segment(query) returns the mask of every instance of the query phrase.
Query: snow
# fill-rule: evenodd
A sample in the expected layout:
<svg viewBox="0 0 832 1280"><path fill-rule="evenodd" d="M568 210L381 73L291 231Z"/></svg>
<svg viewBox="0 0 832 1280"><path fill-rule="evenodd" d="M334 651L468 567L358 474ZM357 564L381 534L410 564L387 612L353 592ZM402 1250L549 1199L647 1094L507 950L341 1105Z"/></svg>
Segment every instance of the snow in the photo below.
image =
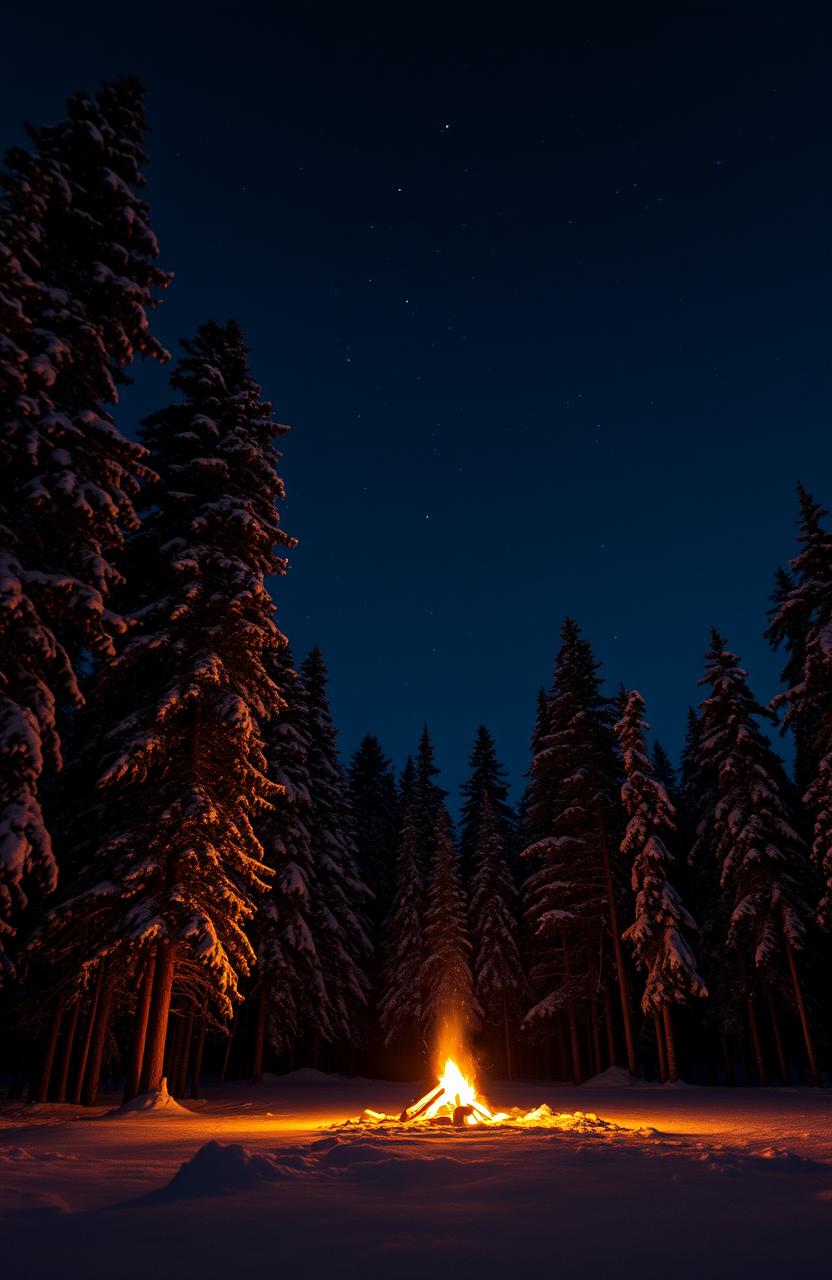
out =
<svg viewBox="0 0 832 1280"><path fill-rule="evenodd" d="M112 1115L116 1117L126 1118L135 1114L145 1114L152 1113L156 1115L189 1117L193 1114L168 1094L167 1081L164 1077L160 1089L147 1094L140 1095L118 1108Z"/></svg>
<svg viewBox="0 0 832 1280"><path fill-rule="evenodd" d="M371 1128L338 1128L366 1107L392 1113L419 1094L423 1085L349 1080L301 1070L272 1084L208 1088L203 1106L118 1111L115 1096L96 1109L0 1102L0 1223L7 1273L27 1280L72 1274L89 1280L177 1275L261 1277L274 1271L306 1277L485 1280L554 1267L562 1277L638 1276L640 1280L794 1275L825 1260L832 1207L832 1104L826 1092L806 1089L728 1090L627 1085L608 1072L579 1088L537 1083L483 1084L490 1102L498 1107L548 1105L560 1111L585 1111L590 1089L604 1081L591 1100L605 1124L580 1130L512 1132L437 1130L388 1135Z"/></svg>

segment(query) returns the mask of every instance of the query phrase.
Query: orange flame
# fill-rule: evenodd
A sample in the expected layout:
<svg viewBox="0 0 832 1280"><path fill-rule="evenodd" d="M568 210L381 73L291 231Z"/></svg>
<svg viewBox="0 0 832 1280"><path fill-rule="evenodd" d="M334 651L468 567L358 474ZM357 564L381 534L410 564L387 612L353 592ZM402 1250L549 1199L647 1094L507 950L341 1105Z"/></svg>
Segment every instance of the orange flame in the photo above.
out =
<svg viewBox="0 0 832 1280"><path fill-rule="evenodd" d="M486 1099L479 1094L474 1079L467 1077L454 1060L448 1057L445 1061L437 1086L404 1111L401 1120L421 1120L428 1123L441 1124L453 1124L457 1126L500 1123L508 1118L507 1113L494 1113Z"/></svg>

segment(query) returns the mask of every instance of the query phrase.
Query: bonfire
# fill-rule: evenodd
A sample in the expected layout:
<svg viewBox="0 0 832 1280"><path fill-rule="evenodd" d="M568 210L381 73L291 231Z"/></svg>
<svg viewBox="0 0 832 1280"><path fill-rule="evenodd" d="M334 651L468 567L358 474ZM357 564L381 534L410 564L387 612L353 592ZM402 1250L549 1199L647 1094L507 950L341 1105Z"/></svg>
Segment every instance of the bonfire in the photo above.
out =
<svg viewBox="0 0 832 1280"><path fill-rule="evenodd" d="M407 1126L445 1126L463 1130L485 1126L497 1126L569 1129L608 1128L593 1112L555 1113L546 1103L527 1111L517 1107L504 1111L494 1111L484 1096L479 1092L473 1072L467 1076L452 1057L447 1057L436 1085L430 1091L408 1106L399 1115L390 1115L370 1109L364 1110L355 1122L362 1125Z"/></svg>

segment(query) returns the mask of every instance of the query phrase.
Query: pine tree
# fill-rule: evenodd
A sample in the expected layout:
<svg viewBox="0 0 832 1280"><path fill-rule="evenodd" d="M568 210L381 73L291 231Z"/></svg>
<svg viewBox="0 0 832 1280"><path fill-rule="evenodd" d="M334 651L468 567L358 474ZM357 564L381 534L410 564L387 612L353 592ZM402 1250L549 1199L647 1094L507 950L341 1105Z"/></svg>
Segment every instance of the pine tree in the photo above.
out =
<svg viewBox="0 0 832 1280"><path fill-rule="evenodd" d="M460 876L452 822L445 806L442 802L437 815L434 852L430 867L424 923L424 954L420 974L422 1024L424 1032L435 1052L464 1059L471 1032L476 1029L482 1012L476 999L471 968L471 943L468 931L466 903Z"/></svg>
<svg viewBox="0 0 832 1280"><path fill-rule="evenodd" d="M106 600L120 576L113 560L122 547L124 532L137 526L134 502L141 481L149 478L142 447L123 438L105 404L116 404L125 369L137 354L163 359L168 356L149 330L148 311L155 305L153 289L165 287L170 278L154 264L159 255L146 204L136 192L143 184L143 93L137 80L127 78L103 86L95 96L77 94L68 101L68 119L51 128L28 128L33 150L14 148L7 154L0 215L0 671L0 942L13 931L9 918L26 905L25 881L30 877L47 893L56 886L57 868L38 793L42 771L62 766L55 705L83 703L73 657L82 649L106 657L123 625Z"/></svg>
<svg viewBox="0 0 832 1280"><path fill-rule="evenodd" d="M713 630L703 683L710 690L701 707L699 772L713 778L714 808L708 831L719 876L727 925L723 944L738 963L730 982L745 997L753 1045L761 1083L764 1072L755 1008L757 978L765 983L788 973L799 1014L814 1083L820 1083L795 954L805 948L810 911L806 896L808 864L802 840L794 829L788 782L782 764L757 724L760 718L775 720L774 714L755 700L747 684L747 675L718 632Z"/></svg>
<svg viewBox="0 0 832 1280"><path fill-rule="evenodd" d="M654 740L651 756L652 769L656 778L664 787L673 806L677 809L679 782L677 774L669 755L659 740Z"/></svg>
<svg viewBox="0 0 832 1280"><path fill-rule="evenodd" d="M789 656L783 675L788 688L775 699L775 705L785 707L784 727L793 731L796 747L796 773L798 784L804 788L803 801L812 825L812 851L826 884L817 915L822 928L832 929L832 640L832 535L822 524L828 513L800 486L800 551L790 564L792 588L788 589L782 576L767 637L775 647L785 647Z"/></svg>
<svg viewBox="0 0 832 1280"><path fill-rule="evenodd" d="M396 1042L410 1039L420 1026L422 1009L420 979L424 950L423 932L425 903L425 885L420 853L419 799L415 787L415 769L409 760L403 776L402 790L405 797L405 807L399 841L393 899L385 924L384 957L379 1008L379 1022L385 1044L389 1047Z"/></svg>
<svg viewBox="0 0 832 1280"><path fill-rule="evenodd" d="M657 777L647 752L643 698L636 690L629 694L624 713L616 725L624 769L622 800L629 820L621 843L621 853L631 866L632 887L635 894L635 919L622 936L631 943L637 968L647 973L640 1006L645 1013L661 1017L670 1079L674 1082L678 1077L672 1015L673 1005L686 1003L691 996L704 997L708 992L697 970L695 956L685 933L696 926L669 877L672 859L665 843L665 835L673 830L675 812L666 787ZM657 1020L657 1039L661 1035Z"/></svg>
<svg viewBox="0 0 832 1280"><path fill-rule="evenodd" d="M376 933L391 903L395 875L396 848L399 824L399 803L396 783L391 764L376 737L366 734L354 754L348 772L349 797L353 818L355 839L361 876L374 895L371 906L371 916Z"/></svg>
<svg viewBox="0 0 832 1280"><path fill-rule="evenodd" d="M473 947L474 988L486 1027L502 1030L507 1077L512 1075L512 1039L518 1006L524 987L524 974L518 946L517 892L507 857L504 832L505 827L487 789L482 787L478 812L471 815L475 833L471 857L472 869L470 916Z"/></svg>
<svg viewBox="0 0 832 1280"><path fill-rule="evenodd" d="M325 1017L316 1016L313 1029L321 1038L354 1043L359 1020L363 1018L369 988L368 969L373 957L366 916L371 894L359 875L347 788L338 758L337 741L328 700L326 667L320 650L314 647L300 666L308 707L310 740L308 762L311 803L309 821L313 873L314 933L326 990Z"/></svg>
<svg viewBox="0 0 832 1280"><path fill-rule="evenodd" d="M316 1016L326 1019L326 989L313 934L313 870L310 829L311 787L309 772L310 731L303 684L294 669L288 646L270 656L269 670L286 703L282 712L266 724L264 738L270 777L284 792L264 816L259 828L267 865L275 872L269 892L259 907L254 933L258 1019L256 1028L254 1079L262 1078L264 1044L266 1037L277 1054L291 1054L305 1026Z"/></svg>
<svg viewBox="0 0 832 1280"><path fill-rule="evenodd" d="M417 801L417 823L419 831L419 857L424 873L426 873L435 847L435 830L438 811L447 794L434 780L440 772L435 760L435 752L427 724L424 724L414 760L414 784Z"/></svg>
<svg viewBox="0 0 832 1280"><path fill-rule="evenodd" d="M523 847L527 848L538 840L544 837L551 831L554 818L554 801L555 789L549 785L547 772L541 768L535 769L535 764L549 731L549 699L542 685L537 691L536 714L530 745L531 765L526 775L527 781L520 807L520 828Z"/></svg>
<svg viewBox="0 0 832 1280"><path fill-rule="evenodd" d="M281 432L250 373L243 335L237 325L208 322L188 341L170 381L182 399L144 422L141 435L160 480L146 498L152 506L127 563L136 605L126 643L101 673L96 694L113 709L113 726L104 738L103 797L105 834L63 904L49 917L39 940L56 954L74 945L83 967L135 973L150 955L154 964L141 1088L159 1087L174 974L195 974L221 1017L228 1017L255 956L245 931L270 874L253 826L281 791L267 776L259 723L282 710L284 699L266 664L284 642L275 624L264 577L285 570L275 548L293 545L280 528L275 503L283 494L273 441Z"/></svg>
<svg viewBox="0 0 832 1280"><path fill-rule="evenodd" d="M487 726L481 725L477 728L469 760L470 774L460 788L463 799L460 826L460 862L464 885L470 885L478 832L483 791L488 795L497 819L502 843L507 856L512 858L517 842L517 819L508 798L509 788L505 770L497 758L494 738Z"/></svg>
<svg viewBox="0 0 832 1280"><path fill-rule="evenodd" d="M594 1007L598 994L598 975L607 938L614 949L629 1069L636 1072L635 1049L612 873L610 834L617 822L618 765L614 751L609 702L602 694L598 666L576 623L568 618L561 629L562 643L556 659L554 685L549 696L545 730L532 763L527 818L541 834L525 849L523 856L536 866L524 884L527 916L537 943L529 977L536 1001L524 1019L528 1029L549 1024L565 1011L569 1024L574 1076L582 1075L577 1015L588 1015L595 1035Z"/></svg>

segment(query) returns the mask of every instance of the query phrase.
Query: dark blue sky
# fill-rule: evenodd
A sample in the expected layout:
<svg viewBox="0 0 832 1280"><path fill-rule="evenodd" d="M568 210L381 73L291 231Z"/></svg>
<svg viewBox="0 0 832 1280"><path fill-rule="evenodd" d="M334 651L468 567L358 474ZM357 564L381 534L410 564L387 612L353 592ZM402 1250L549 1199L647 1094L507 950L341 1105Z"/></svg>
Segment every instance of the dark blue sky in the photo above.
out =
<svg viewBox="0 0 832 1280"><path fill-rule="evenodd" d="M152 132L149 194L164 261L177 275L157 319L169 346L208 316L238 318L250 337L255 373L293 433L285 440L286 526L301 539L289 580L277 586L280 620L298 653L316 641L325 651L345 751L369 728L400 764L428 719L448 787L459 783L475 724L487 721L516 780L525 768L537 685L548 682L561 618L571 612L587 631L611 681L641 688L658 735L676 751L713 623L743 656L760 695L773 694L780 663L761 639L773 569L792 552L796 478L832 503L830 409L830 28L825 5L760 4L588 5L542 29L523 8L505 10L497 23L411 7L397 17L353 9L337 23L320 7L308 20L253 6L22 5L5 18L1 143L20 140L23 118L46 123L61 116L67 93L130 69L146 82ZM120 416L126 429L167 397L164 372L140 369Z"/></svg>

